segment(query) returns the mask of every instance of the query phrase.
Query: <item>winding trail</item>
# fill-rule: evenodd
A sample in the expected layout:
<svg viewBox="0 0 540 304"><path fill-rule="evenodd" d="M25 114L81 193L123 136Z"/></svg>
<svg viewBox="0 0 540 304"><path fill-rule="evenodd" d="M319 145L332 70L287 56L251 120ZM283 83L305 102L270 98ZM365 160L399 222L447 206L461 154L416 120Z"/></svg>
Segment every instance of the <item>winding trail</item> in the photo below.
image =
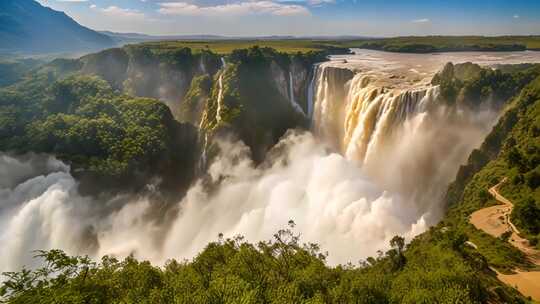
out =
<svg viewBox="0 0 540 304"><path fill-rule="evenodd" d="M533 264L540 266L540 251L531 246L527 240L521 237L517 228L511 221L510 215L514 206L512 202L501 195L498 191L499 186L508 180L505 177L502 181L489 189L489 193L503 205L498 205L481 209L471 214L470 221L476 228L485 232L497 238L507 231L511 231L511 235L508 242L524 253L529 261ZM536 301L540 301L540 271L524 271L517 269L513 271L516 273L508 275L500 273L494 269L497 274L497 278L503 282L515 288L525 296L529 296Z"/></svg>

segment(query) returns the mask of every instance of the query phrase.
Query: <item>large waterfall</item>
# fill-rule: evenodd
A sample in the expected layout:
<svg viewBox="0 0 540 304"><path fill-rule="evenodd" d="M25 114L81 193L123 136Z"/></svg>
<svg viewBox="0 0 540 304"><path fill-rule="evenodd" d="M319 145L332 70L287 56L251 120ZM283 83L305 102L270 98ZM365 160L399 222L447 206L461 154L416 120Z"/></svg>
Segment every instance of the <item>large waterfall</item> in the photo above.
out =
<svg viewBox="0 0 540 304"><path fill-rule="evenodd" d="M478 147L496 121L498 114L494 109L473 113L468 110L449 107L439 101L439 86L430 86L429 81L422 79L410 80L410 74L419 72L400 69L380 71L365 65L336 60L318 65L314 85L312 129L316 136L359 167L362 172L384 189L398 194L418 211L417 216L426 215L429 223L436 223L443 208L441 200L447 186L455 176L457 170L474 148Z"/></svg>

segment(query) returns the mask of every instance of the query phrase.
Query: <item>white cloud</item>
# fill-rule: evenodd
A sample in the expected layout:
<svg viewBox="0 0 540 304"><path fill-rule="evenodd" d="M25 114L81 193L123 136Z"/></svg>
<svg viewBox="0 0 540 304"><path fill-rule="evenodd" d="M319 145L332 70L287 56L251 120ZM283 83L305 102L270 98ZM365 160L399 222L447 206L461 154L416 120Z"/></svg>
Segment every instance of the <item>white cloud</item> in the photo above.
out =
<svg viewBox="0 0 540 304"><path fill-rule="evenodd" d="M424 18L420 19L418 19L411 21L414 23L429 23L430 21L430 19Z"/></svg>
<svg viewBox="0 0 540 304"><path fill-rule="evenodd" d="M161 14L172 15L210 16L231 16L257 14L265 14L282 16L301 15L309 15L310 13L306 7L294 4L286 4L269 1L251 1L247 2L244 2L225 4L210 6L201 6L184 2L168 2L159 4L161 8L158 10Z"/></svg>
<svg viewBox="0 0 540 304"><path fill-rule="evenodd" d="M520 15L516 14L512 17L515 19L519 19L520 17Z"/></svg>
<svg viewBox="0 0 540 304"><path fill-rule="evenodd" d="M88 2L88 0L55 0L58 2Z"/></svg>
<svg viewBox="0 0 540 304"><path fill-rule="evenodd" d="M335 4L336 2L336 0L274 0L275 2L284 3L304 3L311 6L320 6L326 4Z"/></svg>
<svg viewBox="0 0 540 304"><path fill-rule="evenodd" d="M144 13L138 10L134 9L121 8L116 6L111 6L104 8L99 8L95 5L91 5L90 8L95 9L106 15L115 17L124 18L144 18Z"/></svg>
<svg viewBox="0 0 540 304"><path fill-rule="evenodd" d="M313 6L320 6L326 4L334 4L337 2L334 0L308 0L307 3Z"/></svg>

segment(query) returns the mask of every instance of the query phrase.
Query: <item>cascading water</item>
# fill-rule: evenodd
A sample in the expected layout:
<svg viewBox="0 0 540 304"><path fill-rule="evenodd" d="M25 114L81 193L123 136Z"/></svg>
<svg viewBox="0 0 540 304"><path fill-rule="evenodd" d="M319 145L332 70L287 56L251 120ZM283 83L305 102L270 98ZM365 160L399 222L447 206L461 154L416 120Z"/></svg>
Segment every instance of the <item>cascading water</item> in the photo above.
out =
<svg viewBox="0 0 540 304"><path fill-rule="evenodd" d="M226 66L226 62L224 58L223 57L221 58L222 66L220 72L219 70L218 85L217 107L216 114L216 119L218 123L222 121L221 113L223 98L223 74L225 70Z"/></svg>
<svg viewBox="0 0 540 304"><path fill-rule="evenodd" d="M448 184L454 177L460 164L464 162L471 151L480 144L496 121L498 114L495 110L482 113L472 113L468 110L449 107L439 101L439 87L430 85L428 80L433 74L426 74L424 81L416 76L419 72L415 69L405 69L398 64L393 71L381 61L379 70L371 66L373 60L359 63L354 61L354 55L350 61L332 61L321 64L318 68L316 81L313 85L313 89L316 93L313 99L313 107L312 130L316 135L349 160L360 166L362 171L385 190L397 193L417 209L418 215L429 214L433 224L439 217L441 199Z"/></svg>
<svg viewBox="0 0 540 304"><path fill-rule="evenodd" d="M343 151L348 159L355 160L366 164L373 155L377 153L379 146L384 144L385 138L391 136L393 130L418 115L427 111L429 105L433 104L439 96L439 91L438 87L400 91L397 92L378 87L369 86L369 78L359 74L351 81L349 93L347 97L346 113L344 124Z"/></svg>
<svg viewBox="0 0 540 304"><path fill-rule="evenodd" d="M311 71L311 78L308 86L307 99L307 115L311 122L313 115L314 96L315 92L315 86L317 75L318 68L319 64L314 64Z"/></svg>
<svg viewBox="0 0 540 304"><path fill-rule="evenodd" d="M225 70L227 65L225 59L226 58L221 57L221 67L219 71L218 82L218 93L217 102L216 119L218 123L221 121L221 112L223 96L223 74ZM205 131L204 134L204 140L203 140L201 156L199 167L201 171L204 171L207 165L208 158L207 154L208 144L208 135ZM201 124L199 127L200 130L203 130L203 124L202 126L203 121L201 119Z"/></svg>
<svg viewBox="0 0 540 304"><path fill-rule="evenodd" d="M289 71L289 100L291 104L295 111L303 115L305 115L304 111L302 109L299 104L295 101L294 90L293 76L291 71Z"/></svg>

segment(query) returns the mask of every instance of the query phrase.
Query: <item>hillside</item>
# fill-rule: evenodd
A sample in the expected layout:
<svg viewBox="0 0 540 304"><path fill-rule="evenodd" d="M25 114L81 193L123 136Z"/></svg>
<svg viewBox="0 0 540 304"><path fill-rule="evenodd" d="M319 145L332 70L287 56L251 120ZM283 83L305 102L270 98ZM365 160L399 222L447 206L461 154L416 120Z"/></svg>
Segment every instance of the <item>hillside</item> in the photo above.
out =
<svg viewBox="0 0 540 304"><path fill-rule="evenodd" d="M0 40L2 43L0 47L0 53L13 53L36 54L71 52L85 52L92 51L113 46L115 43L109 36L102 34L82 26L64 13L43 6L33 0L3 0L0 4Z"/></svg>
<svg viewBox="0 0 540 304"><path fill-rule="evenodd" d="M540 105L540 79L536 78L511 103L503 116L480 148L472 153L467 164L460 168L455 182L451 185L447 194L447 201L451 207L450 212L451 218L456 219L466 217L474 211L496 203L487 194L487 190L505 178L508 182L501 184L500 193L511 200L515 206L511 215L512 221L532 245L537 245L540 231L540 226L538 220L540 213L539 177L540 163L538 156L540 149L539 143L540 129L539 113ZM500 267L504 267L505 262L501 261Z"/></svg>

